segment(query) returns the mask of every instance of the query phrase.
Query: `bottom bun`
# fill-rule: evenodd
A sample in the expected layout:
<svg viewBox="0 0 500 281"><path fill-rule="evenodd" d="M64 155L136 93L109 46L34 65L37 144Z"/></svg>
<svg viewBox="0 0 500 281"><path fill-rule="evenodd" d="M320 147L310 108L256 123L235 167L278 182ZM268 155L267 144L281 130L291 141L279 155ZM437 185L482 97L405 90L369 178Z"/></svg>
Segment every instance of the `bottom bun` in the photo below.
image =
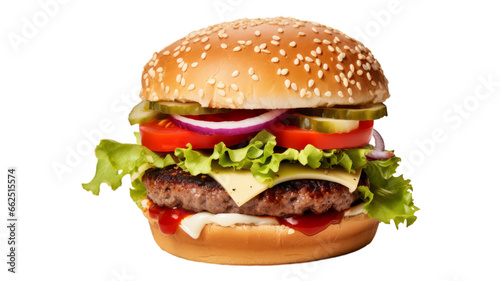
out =
<svg viewBox="0 0 500 281"><path fill-rule="evenodd" d="M154 239L161 249L173 255L190 260L209 263L239 265L264 265L283 264L312 261L338 256L358 250L371 242L377 230L379 222L375 219L371 219L364 214L344 218L341 223L331 225L326 229L315 235L309 236L283 225L239 225L232 227L224 227L214 224L206 225L198 239L193 239L179 227L173 235L165 235L160 232L157 221L149 218L148 212L144 212L149 221Z"/></svg>

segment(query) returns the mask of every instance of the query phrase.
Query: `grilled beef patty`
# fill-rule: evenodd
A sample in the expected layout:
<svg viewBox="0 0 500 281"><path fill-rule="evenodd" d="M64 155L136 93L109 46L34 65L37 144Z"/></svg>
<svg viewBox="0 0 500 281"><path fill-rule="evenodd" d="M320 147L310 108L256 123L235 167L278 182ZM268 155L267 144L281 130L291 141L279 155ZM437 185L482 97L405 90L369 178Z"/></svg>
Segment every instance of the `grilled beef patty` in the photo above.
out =
<svg viewBox="0 0 500 281"><path fill-rule="evenodd" d="M179 207L196 212L206 211L214 214L219 213L238 213L250 215L281 217L291 215L301 215L308 211L317 214L323 213L331 209L338 211L349 209L352 203L358 199L358 192L350 193L347 187L340 184L322 180L295 180L282 183L266 190L238 208L236 204L222 186L210 176L204 175L193 176L176 166L171 166L160 169L156 168L147 170L142 179L143 183L147 189L148 197L156 204L163 207ZM366 176L362 173L359 185L369 185Z"/></svg>

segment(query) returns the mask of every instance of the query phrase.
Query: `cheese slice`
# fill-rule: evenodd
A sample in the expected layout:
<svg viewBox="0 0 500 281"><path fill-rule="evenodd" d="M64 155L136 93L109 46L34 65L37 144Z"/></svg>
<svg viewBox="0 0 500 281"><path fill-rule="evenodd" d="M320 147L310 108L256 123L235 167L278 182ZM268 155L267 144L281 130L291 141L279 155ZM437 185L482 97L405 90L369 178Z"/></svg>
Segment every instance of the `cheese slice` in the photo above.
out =
<svg viewBox="0 0 500 281"><path fill-rule="evenodd" d="M358 185L361 169L357 170L353 175L340 168L328 169L313 169L307 166L303 166L299 164L282 163L278 172L275 174L273 186L287 181L303 179L314 179L335 182L343 185L347 187L351 193L355 191ZM269 188L268 184L257 181L249 170L238 170L234 171L230 168L214 167L209 175L221 184L238 206L240 206L259 194Z"/></svg>

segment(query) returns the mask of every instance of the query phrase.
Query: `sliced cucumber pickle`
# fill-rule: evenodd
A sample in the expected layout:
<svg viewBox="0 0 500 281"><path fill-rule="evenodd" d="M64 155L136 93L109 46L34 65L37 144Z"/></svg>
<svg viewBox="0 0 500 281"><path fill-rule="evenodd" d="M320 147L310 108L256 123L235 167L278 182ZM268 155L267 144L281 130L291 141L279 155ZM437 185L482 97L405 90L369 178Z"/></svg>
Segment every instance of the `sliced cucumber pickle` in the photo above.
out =
<svg viewBox="0 0 500 281"><path fill-rule="evenodd" d="M206 108L197 103L189 103L169 102L162 101L158 102L151 102L149 108L156 111L166 114L192 115L214 114L228 112L230 111L230 109L226 109Z"/></svg>
<svg viewBox="0 0 500 281"><path fill-rule="evenodd" d="M322 133L330 134L337 133L346 133L358 128L359 126L359 121L355 120L341 120L337 119L320 117L312 116L308 116L296 113L290 116L289 119L290 123L289 124L303 129L312 130Z"/></svg>
<svg viewBox="0 0 500 281"><path fill-rule="evenodd" d="M157 111L150 109L150 102L148 101L142 101L134 107L130 113L128 118L131 125L144 123L152 120L165 118L167 115Z"/></svg>
<svg viewBox="0 0 500 281"><path fill-rule="evenodd" d="M295 109L296 112L310 116L315 116L320 117L340 119L347 120L375 120L387 116L387 111L386 106L382 103L367 106L357 107L342 106L327 108L305 108Z"/></svg>

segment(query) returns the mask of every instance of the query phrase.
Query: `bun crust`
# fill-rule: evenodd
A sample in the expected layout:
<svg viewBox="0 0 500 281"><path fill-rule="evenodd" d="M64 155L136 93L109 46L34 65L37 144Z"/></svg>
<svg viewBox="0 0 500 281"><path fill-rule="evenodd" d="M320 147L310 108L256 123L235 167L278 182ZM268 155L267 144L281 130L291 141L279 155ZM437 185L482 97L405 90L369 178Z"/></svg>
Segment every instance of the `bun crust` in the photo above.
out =
<svg viewBox="0 0 500 281"><path fill-rule="evenodd" d="M161 249L179 257L190 260L209 263L239 265L262 265L283 264L312 261L342 255L358 250L371 242L377 230L379 222L375 219L370 219L364 214L344 218L340 224L331 225L323 231L313 236L307 236L286 226L280 225L263 225L259 226L247 225L240 225L232 227L224 227L214 224L205 226L199 238L194 240L179 227L175 234L167 236L160 232L157 221L148 218L148 212L143 212L149 221L154 239Z"/></svg>
<svg viewBox="0 0 500 281"><path fill-rule="evenodd" d="M358 41L333 28L311 22L279 17L262 19L244 19L219 24L193 32L156 53L144 67L141 96L142 100L163 101L196 102L205 107L251 109L263 108L268 109L370 104L383 102L389 97L388 83L379 64L368 48Z"/></svg>

